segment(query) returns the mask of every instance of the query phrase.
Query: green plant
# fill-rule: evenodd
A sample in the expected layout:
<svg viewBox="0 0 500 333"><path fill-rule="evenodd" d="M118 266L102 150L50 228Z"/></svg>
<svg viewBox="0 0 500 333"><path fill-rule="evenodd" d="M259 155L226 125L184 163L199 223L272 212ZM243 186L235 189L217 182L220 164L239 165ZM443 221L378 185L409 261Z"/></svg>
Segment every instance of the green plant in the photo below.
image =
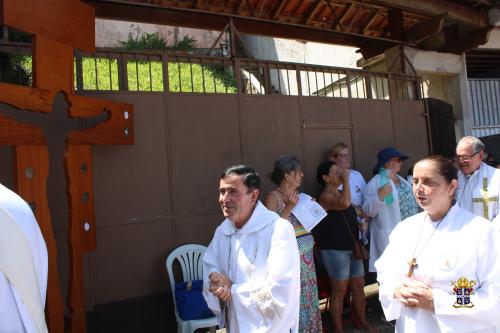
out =
<svg viewBox="0 0 500 333"><path fill-rule="evenodd" d="M144 49L163 50L167 50L167 43L166 39L161 36L157 33L145 33L139 34L135 36L130 32L126 41L118 41L121 47L122 48L136 50Z"/></svg>
<svg viewBox="0 0 500 333"><path fill-rule="evenodd" d="M32 86L32 60L31 56L0 53L0 81L8 83L16 84L26 86Z"/></svg>

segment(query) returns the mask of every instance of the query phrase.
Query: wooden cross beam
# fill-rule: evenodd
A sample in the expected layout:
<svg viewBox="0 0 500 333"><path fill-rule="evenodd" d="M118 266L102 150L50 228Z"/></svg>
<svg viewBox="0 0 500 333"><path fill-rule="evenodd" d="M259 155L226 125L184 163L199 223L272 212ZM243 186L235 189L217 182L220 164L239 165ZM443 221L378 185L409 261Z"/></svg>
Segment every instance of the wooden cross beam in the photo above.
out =
<svg viewBox="0 0 500 333"><path fill-rule="evenodd" d="M33 88L0 83L0 102L20 109L38 113L36 125L16 121L16 114L0 115L0 145L14 146L15 184L18 193L32 206L48 247L49 257L49 275L46 314L49 331L53 333L64 332L64 308L59 287L56 246L53 233L47 196L47 178L49 174L49 157L46 138L43 126L37 124L51 121L52 105L55 96L62 91L68 104L68 112L63 114L57 119L67 125L55 144L63 147L69 209L68 234L70 257L70 277L68 295L68 304L71 311L68 329L72 332L86 332L82 263L83 254L96 248L93 202L91 155L91 145L116 144L133 145L133 110L131 105L74 95L73 68L75 48L90 52L94 51L95 19L94 9L78 0L0 0L0 24L33 34ZM76 129L73 118L98 117L95 126L81 130ZM106 120L98 118L104 113Z"/></svg>

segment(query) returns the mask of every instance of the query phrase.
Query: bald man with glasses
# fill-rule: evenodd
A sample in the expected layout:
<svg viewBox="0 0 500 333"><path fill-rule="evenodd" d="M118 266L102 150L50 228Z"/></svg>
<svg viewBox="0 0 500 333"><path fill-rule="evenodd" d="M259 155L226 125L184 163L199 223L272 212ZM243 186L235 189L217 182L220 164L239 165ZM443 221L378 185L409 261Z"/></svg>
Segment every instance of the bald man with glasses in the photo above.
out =
<svg viewBox="0 0 500 333"><path fill-rule="evenodd" d="M459 169L458 176L458 186L456 198L461 207L468 210L477 215L483 217L500 225L500 206L499 202L500 186L500 170L494 168L483 162L484 158L484 145L478 138L471 136L466 136L459 141L456 150L456 155L455 160Z"/></svg>

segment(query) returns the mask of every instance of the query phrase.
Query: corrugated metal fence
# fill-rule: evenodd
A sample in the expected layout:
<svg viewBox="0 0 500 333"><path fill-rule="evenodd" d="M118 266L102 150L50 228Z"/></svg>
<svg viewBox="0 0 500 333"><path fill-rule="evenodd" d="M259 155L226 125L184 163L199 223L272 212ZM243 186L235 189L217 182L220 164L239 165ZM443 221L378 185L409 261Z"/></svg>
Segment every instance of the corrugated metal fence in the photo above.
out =
<svg viewBox="0 0 500 333"><path fill-rule="evenodd" d="M497 134L500 134L500 79L468 79L469 86L470 100L473 117L472 135L480 137Z"/></svg>

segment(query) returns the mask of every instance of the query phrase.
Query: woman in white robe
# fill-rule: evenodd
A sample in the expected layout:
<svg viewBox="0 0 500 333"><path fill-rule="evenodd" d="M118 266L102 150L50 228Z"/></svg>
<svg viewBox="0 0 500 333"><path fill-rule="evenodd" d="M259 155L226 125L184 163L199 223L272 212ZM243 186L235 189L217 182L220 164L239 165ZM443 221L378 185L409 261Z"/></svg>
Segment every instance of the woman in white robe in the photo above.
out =
<svg viewBox="0 0 500 333"><path fill-rule="evenodd" d="M365 214L370 218L369 222L370 234L370 248L369 271L375 272L374 262L378 259L385 249L388 243L390 234L394 228L401 220L418 212L418 208L411 193L411 185L402 177L398 174L404 160L408 159L408 156L401 154L395 147L386 147L377 154L377 164L373 170L375 175L369 182L366 187L364 193L364 201L362 207ZM388 183L381 187L381 176L379 172L381 168L385 169L388 178ZM383 199L392 194L393 203Z"/></svg>
<svg viewBox="0 0 500 333"><path fill-rule="evenodd" d="M418 162L414 168L414 177L413 190L418 203L425 211L405 220L396 226L390 237L389 244L381 257L375 264L380 285L379 296L387 320L397 320L395 332L478 332L496 332L500 321L500 262L498 257L499 249L497 237L488 221L472 214L453 203L457 180L457 171L452 161L440 156L432 156Z"/></svg>

